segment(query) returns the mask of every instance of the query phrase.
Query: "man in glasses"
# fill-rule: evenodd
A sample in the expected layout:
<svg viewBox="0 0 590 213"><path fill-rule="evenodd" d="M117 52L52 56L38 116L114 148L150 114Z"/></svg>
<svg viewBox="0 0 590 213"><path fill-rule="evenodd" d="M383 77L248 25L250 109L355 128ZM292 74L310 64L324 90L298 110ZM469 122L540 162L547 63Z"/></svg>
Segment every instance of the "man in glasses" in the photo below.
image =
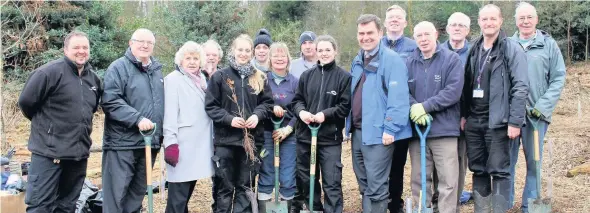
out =
<svg viewBox="0 0 590 213"><path fill-rule="evenodd" d="M528 3L521 2L515 12L516 23L518 30L511 38L520 44L526 54L528 65L528 70L529 90L526 108L529 119L526 119L526 124L521 130L523 150L525 155L526 165L527 170L521 205L523 212L528 212L528 199L535 199L537 190L536 179L536 170L534 158L534 127L530 119L537 121L537 128L539 132L539 152L543 154L543 140L546 132L551 121L552 113L556 106L565 83L565 77L566 69L562 54L555 40L546 32L536 28L538 21L538 17L535 7ZM520 140L516 140L511 145L511 193L509 197L509 203L512 207L514 196L514 184L515 166L518 159L520 144Z"/></svg>
<svg viewBox="0 0 590 213"><path fill-rule="evenodd" d="M111 63L104 76L104 83L105 89L101 101L101 105L105 113L105 118L103 142L102 171L104 200L103 211L111 213L134 212L140 212L143 199L146 192L146 160L151 160L153 163L160 148L164 110L164 95L163 78L161 70L162 66L152 55L155 42L155 35L149 29L137 29L129 41L129 47L124 56ZM139 131L154 131L152 143L152 154L151 159L146 159L144 148L146 143Z"/></svg>
<svg viewBox="0 0 590 213"><path fill-rule="evenodd" d="M441 47L452 51L458 54L461 60L463 66L465 65L467 58L470 45L466 38L470 31L470 24L471 22L469 17L463 13L459 12L454 12L448 19L446 29L449 39L440 45ZM463 130L458 139L458 160L459 164L458 169L459 172L458 177L458 182L457 212L461 211L459 207L460 202L460 198L463 193L463 189L465 184L465 180L467 164L466 147ZM438 186L438 176L434 175L433 177L434 193L432 199L433 209L438 210L438 199L439 195ZM437 174L435 166L433 174Z"/></svg>

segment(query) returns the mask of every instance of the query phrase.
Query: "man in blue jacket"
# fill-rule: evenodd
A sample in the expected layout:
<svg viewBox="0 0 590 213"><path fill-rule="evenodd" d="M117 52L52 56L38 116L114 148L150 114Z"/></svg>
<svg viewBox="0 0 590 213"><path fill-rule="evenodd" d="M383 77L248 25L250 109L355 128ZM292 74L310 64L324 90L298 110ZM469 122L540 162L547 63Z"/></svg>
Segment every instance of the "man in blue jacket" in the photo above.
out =
<svg viewBox="0 0 590 213"><path fill-rule="evenodd" d="M353 61L351 68L352 79L351 83L352 109L346 121L347 133L352 133L352 147L353 167L362 197L363 212L378 213L386 213L389 200L388 180L394 148L393 143L403 139L411 137L411 130L408 117L409 105L409 94L407 84L407 70L401 57L393 51L382 45L379 39L383 33L380 29L381 21L377 16L370 14L360 15L357 21L357 39L361 49Z"/></svg>
<svg viewBox="0 0 590 213"><path fill-rule="evenodd" d="M430 22L423 21L416 25L414 31L414 37L419 47L407 58L406 62L409 72L408 86L410 91L410 117L413 122L423 126L427 124L430 119L428 115L432 116L431 129L426 142L426 173L428 189L432 182L431 176L435 176L439 180L437 191L439 192L438 201L439 213L455 213L457 208L458 163L458 138L460 134L460 107L459 102L463 85L464 72L463 65L458 55L447 49L440 47L437 43L438 34L434 25ZM413 197L416 201L420 200L421 179L420 144L419 139L415 139L410 142L409 149L412 166L411 184ZM431 193L423 194L428 202L431 197ZM436 166L437 174L432 174L433 166ZM426 206L431 206L429 201Z"/></svg>
<svg viewBox="0 0 590 213"><path fill-rule="evenodd" d="M527 102L527 112L529 119L526 120L526 124L521 130L523 149L525 154L527 171L525 185L522 197L522 208L523 212L528 212L528 199L535 199L537 190L536 185L536 169L534 159L534 144L533 135L534 127L530 120L538 121L537 125L539 132L539 151L543 154L543 140L549 124L551 121L551 115L556 106L565 83L565 78L566 70L563 58L560 50L555 40L547 33L536 28L538 21L536 9L529 3L523 2L517 8L515 13L516 23L518 30L511 38L519 43L524 50L528 61L528 68L529 90ZM514 174L520 145L517 139L516 143L512 143L511 152L511 187L512 189L509 201L511 206L514 198Z"/></svg>
<svg viewBox="0 0 590 213"><path fill-rule="evenodd" d="M386 17L384 25L386 29L386 34L381 40L381 45L393 50L401 56L403 60L417 47L416 42L409 38L404 36L404 30L407 25L406 17L407 15L404 9L397 5L391 5L386 12ZM404 201L402 200L404 172L404 168L407 158L409 140L399 140L394 144L395 148L394 150L389 181L390 204L388 208L390 212L395 213L403 211L403 205Z"/></svg>

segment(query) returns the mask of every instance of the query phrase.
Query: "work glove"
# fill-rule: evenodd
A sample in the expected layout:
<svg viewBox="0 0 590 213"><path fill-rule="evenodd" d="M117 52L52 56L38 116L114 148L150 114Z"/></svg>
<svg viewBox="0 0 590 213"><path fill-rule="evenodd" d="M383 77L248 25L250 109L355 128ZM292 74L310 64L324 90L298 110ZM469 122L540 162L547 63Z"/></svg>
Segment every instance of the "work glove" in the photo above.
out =
<svg viewBox="0 0 590 213"><path fill-rule="evenodd" d="M543 116L541 112L537 109L535 108L533 108L529 110L528 113L529 116L537 118L541 118Z"/></svg>
<svg viewBox="0 0 590 213"><path fill-rule="evenodd" d="M416 119L415 123L422 126L425 126L431 122L432 117L430 116L431 115L425 114L421 116L417 119Z"/></svg>
<svg viewBox="0 0 590 213"><path fill-rule="evenodd" d="M287 137L293 132L293 128L290 126L286 126L281 128L280 128L274 131L273 130L272 138L273 136L273 140L277 140L282 141Z"/></svg>
<svg viewBox="0 0 590 213"><path fill-rule="evenodd" d="M179 157L179 149L178 144L172 144L165 148L164 153L165 158L165 162L174 167L177 165Z"/></svg>
<svg viewBox="0 0 590 213"><path fill-rule="evenodd" d="M424 115L426 115L426 112L422 104L421 103L417 103L417 104L412 105L410 109L410 117L413 122L417 122L418 119Z"/></svg>

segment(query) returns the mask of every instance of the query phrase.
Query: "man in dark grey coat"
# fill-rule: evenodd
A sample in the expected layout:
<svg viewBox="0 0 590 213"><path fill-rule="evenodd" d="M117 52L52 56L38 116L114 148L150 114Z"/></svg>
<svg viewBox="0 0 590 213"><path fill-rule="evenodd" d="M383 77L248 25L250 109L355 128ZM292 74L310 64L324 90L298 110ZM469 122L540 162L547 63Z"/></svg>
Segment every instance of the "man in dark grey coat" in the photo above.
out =
<svg viewBox="0 0 590 213"><path fill-rule="evenodd" d="M509 208L508 197L510 193L510 143L520 135L520 128L525 124L525 108L528 92L528 68L526 56L518 43L506 37L505 33L501 31L502 19L500 8L492 4L483 7L479 12L478 22L483 34L475 42L468 56L465 71L465 82L463 90L461 112L461 126L465 133L469 168L473 173L473 186L475 206L475 212L490 212L492 208L494 212L506 212Z"/></svg>
<svg viewBox="0 0 590 213"><path fill-rule="evenodd" d="M97 75L91 71L91 67L88 63L90 52L90 45L87 35L82 32L75 31L66 36L64 43L64 49L65 57L49 62L32 72L19 97L18 104L25 117L31 121L31 130L27 148L32 151L25 202L29 213L44 212L75 212L76 202L79 196L86 176L87 162L90 147L92 142L90 136L92 129L93 115L97 110L102 90L100 81Z"/></svg>
<svg viewBox="0 0 590 213"><path fill-rule="evenodd" d="M129 47L124 56L113 62L106 71L104 79L105 90L103 95L101 104L105 114L102 166L104 199L103 212L115 213L140 212L142 203L146 190L146 169L145 142L140 132L156 128L152 143L152 166L160 147L162 132L162 125L164 110L164 95L163 78L161 70L162 66L152 55L155 42L155 38L152 32L146 29L138 29L133 34L129 42Z"/></svg>

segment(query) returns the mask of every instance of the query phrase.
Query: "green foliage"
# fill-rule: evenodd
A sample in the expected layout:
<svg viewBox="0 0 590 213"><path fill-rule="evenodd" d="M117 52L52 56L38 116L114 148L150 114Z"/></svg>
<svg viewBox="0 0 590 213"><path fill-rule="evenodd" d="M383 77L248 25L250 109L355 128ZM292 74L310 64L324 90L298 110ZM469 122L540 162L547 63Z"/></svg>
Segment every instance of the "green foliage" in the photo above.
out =
<svg viewBox="0 0 590 213"><path fill-rule="evenodd" d="M100 76L111 62L120 57L126 45L123 31L117 28L116 18L122 11L121 5L116 2L8 2L2 8L2 43L5 48L3 54L5 60L3 65L5 81L24 83L30 72L48 62L63 57L63 42L65 35L76 29L88 34L91 46L90 57L90 62Z"/></svg>
<svg viewBox="0 0 590 213"><path fill-rule="evenodd" d="M221 1L214 1L212 2L170 2L155 8L145 19L141 19L125 23L125 29L134 30L140 27L145 27L153 31L156 35L156 46L154 52L155 56L164 64L163 71L166 73L173 70L174 53L187 41L193 41L202 43L209 39L214 39L221 45L223 50L229 49L231 41L241 33L246 33L244 22L246 10L239 6L239 2Z"/></svg>
<svg viewBox="0 0 590 213"><path fill-rule="evenodd" d="M309 9L309 1L271 1L265 9L265 14L268 19L274 22L284 23L285 22L291 22L301 20Z"/></svg>

